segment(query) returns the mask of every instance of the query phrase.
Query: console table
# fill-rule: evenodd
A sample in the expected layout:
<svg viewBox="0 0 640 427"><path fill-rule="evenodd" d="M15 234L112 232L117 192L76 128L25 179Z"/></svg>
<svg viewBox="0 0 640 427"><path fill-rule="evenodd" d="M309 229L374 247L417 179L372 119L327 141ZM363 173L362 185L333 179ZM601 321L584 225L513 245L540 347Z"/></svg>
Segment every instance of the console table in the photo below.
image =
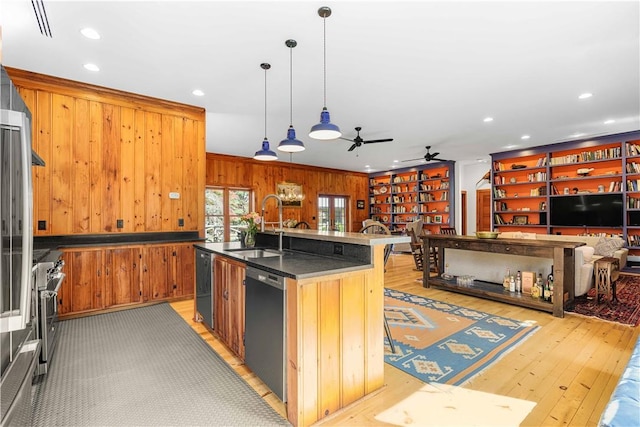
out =
<svg viewBox="0 0 640 427"><path fill-rule="evenodd" d="M566 303L573 301L575 292L574 279L575 258L574 249L585 244L581 242L573 242L523 239L482 239L472 236L460 236L431 234L422 236L424 244L423 277L423 287L434 287L511 304L550 312L556 317L564 317L564 307ZM477 280L472 284L461 285L457 284L455 278L448 280L442 279L445 263L445 248L501 254L508 254L552 259L554 268L554 288L553 303L533 298L529 295L506 292L501 284ZM430 277L431 262L428 255L432 247L438 254L437 277Z"/></svg>

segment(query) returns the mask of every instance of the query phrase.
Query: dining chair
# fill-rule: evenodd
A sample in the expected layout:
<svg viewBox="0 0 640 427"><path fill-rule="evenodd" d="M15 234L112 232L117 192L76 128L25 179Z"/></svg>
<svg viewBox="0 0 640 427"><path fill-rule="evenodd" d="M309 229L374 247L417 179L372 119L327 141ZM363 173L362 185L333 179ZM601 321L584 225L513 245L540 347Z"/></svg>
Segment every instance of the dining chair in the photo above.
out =
<svg viewBox="0 0 640 427"><path fill-rule="evenodd" d="M311 228L309 224L308 223L304 221L301 221L297 223L293 228L305 229L309 229Z"/></svg>

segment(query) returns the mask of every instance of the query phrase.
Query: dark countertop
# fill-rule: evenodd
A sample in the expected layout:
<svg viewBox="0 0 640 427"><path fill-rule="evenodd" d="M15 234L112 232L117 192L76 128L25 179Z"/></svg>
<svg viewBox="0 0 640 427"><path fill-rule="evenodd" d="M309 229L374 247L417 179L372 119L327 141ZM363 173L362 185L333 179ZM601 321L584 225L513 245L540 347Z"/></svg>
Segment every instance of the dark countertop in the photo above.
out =
<svg viewBox="0 0 640 427"><path fill-rule="evenodd" d="M52 236L34 236L34 249L54 249L76 247L115 246L121 245L152 244L179 243L205 240L198 236L198 232L153 232L149 233L122 233L100 234L87 234Z"/></svg>
<svg viewBox="0 0 640 427"><path fill-rule="evenodd" d="M262 258L246 258L231 250L242 248L238 242L228 243L197 243L193 245L203 250L245 263L249 266L265 270L271 273L295 279L303 279L372 268L373 264L351 259L344 259L305 252L285 249L282 255Z"/></svg>

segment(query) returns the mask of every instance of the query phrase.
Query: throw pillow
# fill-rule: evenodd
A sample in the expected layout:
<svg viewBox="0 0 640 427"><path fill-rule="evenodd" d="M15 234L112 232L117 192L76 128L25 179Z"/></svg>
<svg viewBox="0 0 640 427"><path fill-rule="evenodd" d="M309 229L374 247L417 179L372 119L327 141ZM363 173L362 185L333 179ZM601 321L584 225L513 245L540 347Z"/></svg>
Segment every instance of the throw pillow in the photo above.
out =
<svg viewBox="0 0 640 427"><path fill-rule="evenodd" d="M624 245L624 241L622 239L614 238L601 237L595 246L594 254L607 257L612 257L614 253Z"/></svg>

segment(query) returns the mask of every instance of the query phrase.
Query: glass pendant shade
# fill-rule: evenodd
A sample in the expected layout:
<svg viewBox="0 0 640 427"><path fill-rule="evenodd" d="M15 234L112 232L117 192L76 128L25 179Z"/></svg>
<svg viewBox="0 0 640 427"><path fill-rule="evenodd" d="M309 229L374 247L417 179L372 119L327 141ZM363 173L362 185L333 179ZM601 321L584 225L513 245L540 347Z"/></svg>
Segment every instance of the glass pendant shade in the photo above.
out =
<svg viewBox="0 0 640 427"><path fill-rule="evenodd" d="M287 133L287 138L281 141L278 146L278 150L286 152L300 152L305 150L304 143L296 138L295 129L291 126L290 126Z"/></svg>
<svg viewBox="0 0 640 427"><path fill-rule="evenodd" d="M324 107L321 113L321 117L320 122L312 127L309 136L312 138L320 140L330 140L339 138L342 134L338 126L330 122L330 115L328 110Z"/></svg>
<svg viewBox="0 0 640 427"><path fill-rule="evenodd" d="M262 143L262 149L256 152L253 158L256 160L266 161L277 160L277 156L276 153L270 150L270 144L267 138L265 138Z"/></svg>

